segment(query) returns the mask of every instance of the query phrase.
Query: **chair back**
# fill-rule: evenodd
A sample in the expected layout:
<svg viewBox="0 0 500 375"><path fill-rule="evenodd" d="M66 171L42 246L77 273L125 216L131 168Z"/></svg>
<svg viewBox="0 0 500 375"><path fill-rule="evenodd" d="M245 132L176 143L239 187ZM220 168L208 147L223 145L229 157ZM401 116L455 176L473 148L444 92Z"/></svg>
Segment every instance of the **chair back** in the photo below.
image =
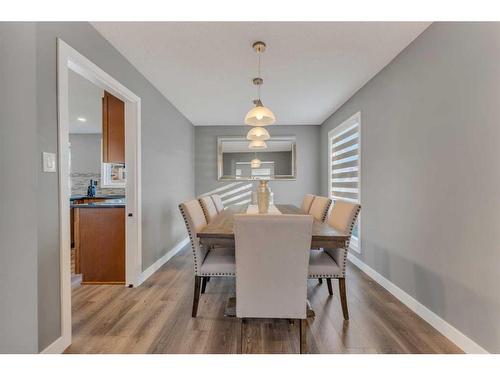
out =
<svg viewBox="0 0 500 375"><path fill-rule="evenodd" d="M330 226L342 232L347 233L351 235L359 213L361 207L358 203L353 203L343 200L336 200L334 203L331 211L327 221Z"/></svg>
<svg viewBox="0 0 500 375"><path fill-rule="evenodd" d="M309 210L309 214L313 216L316 220L323 222L325 221L329 208L331 204L331 199L325 197L319 196L315 196L313 201Z"/></svg>
<svg viewBox="0 0 500 375"><path fill-rule="evenodd" d="M328 218L328 224L334 228L342 232L347 233L351 236L355 224L361 207L359 204L350 202L343 200L336 200L333 205L332 209ZM335 261L341 269L341 276L345 277L346 270L347 252L349 248L350 237L346 244L345 248L331 249L324 249Z"/></svg>
<svg viewBox="0 0 500 375"><path fill-rule="evenodd" d="M218 213L215 205L213 199L209 196L205 196L200 198L199 197L199 201L206 219L207 223L209 223L216 217Z"/></svg>
<svg viewBox="0 0 500 375"><path fill-rule="evenodd" d="M224 206L222 200L220 196L215 194L211 196L214 204L218 213L222 212L224 210Z"/></svg>
<svg viewBox="0 0 500 375"><path fill-rule="evenodd" d="M183 217L190 240L193 254L195 274L197 276L201 265L206 256L208 249L201 245L197 236L197 233L203 229L207 224L204 213L198 200L195 199L183 202L178 206Z"/></svg>
<svg viewBox="0 0 500 375"><path fill-rule="evenodd" d="M309 215L235 215L234 225L236 252L236 317L306 319L306 313L308 265L312 231L313 218Z"/></svg>
<svg viewBox="0 0 500 375"><path fill-rule="evenodd" d="M301 210L305 213L309 213L310 208L315 196L311 194L306 194L302 202L301 206Z"/></svg>

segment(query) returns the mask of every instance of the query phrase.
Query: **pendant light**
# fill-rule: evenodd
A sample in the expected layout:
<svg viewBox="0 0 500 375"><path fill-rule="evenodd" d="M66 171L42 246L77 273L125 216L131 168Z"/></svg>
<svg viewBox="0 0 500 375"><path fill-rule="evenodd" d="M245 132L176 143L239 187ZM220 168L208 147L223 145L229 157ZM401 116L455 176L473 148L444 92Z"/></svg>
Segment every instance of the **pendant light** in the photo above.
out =
<svg viewBox="0 0 500 375"><path fill-rule="evenodd" d="M260 168L261 166L261 159L260 161L257 157L257 153L255 150L254 155L254 159L251 160L250 164L251 168Z"/></svg>
<svg viewBox="0 0 500 375"><path fill-rule="evenodd" d="M251 141L265 141L270 139L270 137L269 133L265 128L261 127L253 127L247 134L246 138Z"/></svg>
<svg viewBox="0 0 500 375"><path fill-rule="evenodd" d="M275 123L276 119L272 111L268 108L263 105L260 96L260 87L263 83L263 80L260 76L260 61L261 53L265 52L266 46L265 42L260 41L256 41L252 46L258 55L258 77L252 80L253 84L257 86L258 92L258 99L253 101L255 107L250 110L245 117L245 124L253 126L266 126Z"/></svg>
<svg viewBox="0 0 500 375"><path fill-rule="evenodd" d="M260 168L261 164L261 161L259 159L255 158L252 160L251 161L251 168Z"/></svg>
<svg viewBox="0 0 500 375"><path fill-rule="evenodd" d="M258 140L256 141L251 141L248 146L249 149L267 149L267 144L263 141Z"/></svg>

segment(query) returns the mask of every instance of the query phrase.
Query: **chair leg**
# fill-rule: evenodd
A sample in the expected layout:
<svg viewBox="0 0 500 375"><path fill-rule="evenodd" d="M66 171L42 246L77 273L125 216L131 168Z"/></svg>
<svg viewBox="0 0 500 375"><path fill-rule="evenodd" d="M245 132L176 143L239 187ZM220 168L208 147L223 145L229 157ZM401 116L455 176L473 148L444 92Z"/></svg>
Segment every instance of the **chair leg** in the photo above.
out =
<svg viewBox="0 0 500 375"><path fill-rule="evenodd" d="M194 318L197 316L198 304L200 296L200 286L202 277L198 276L195 276L194 291L193 303L192 310L192 317Z"/></svg>
<svg viewBox="0 0 500 375"><path fill-rule="evenodd" d="M299 327L300 335L300 354L306 354L307 352L307 342L306 335L307 337L306 331L307 323L307 319L300 319L300 329Z"/></svg>
<svg viewBox="0 0 500 375"><path fill-rule="evenodd" d="M324 283L323 282L322 278L318 278L318 283L320 284Z"/></svg>
<svg viewBox="0 0 500 375"><path fill-rule="evenodd" d="M341 302L344 319L345 320L349 320L349 316L347 302L345 279L346 278L339 278L339 289Z"/></svg>
<svg viewBox="0 0 500 375"><path fill-rule="evenodd" d="M329 294L329 295L333 295L333 291L332 286L331 278L327 278L326 281L327 279L327 283Z"/></svg>
<svg viewBox="0 0 500 375"><path fill-rule="evenodd" d="M204 294L206 289L206 286L208 281L208 277L202 277L202 283L201 290L201 294Z"/></svg>

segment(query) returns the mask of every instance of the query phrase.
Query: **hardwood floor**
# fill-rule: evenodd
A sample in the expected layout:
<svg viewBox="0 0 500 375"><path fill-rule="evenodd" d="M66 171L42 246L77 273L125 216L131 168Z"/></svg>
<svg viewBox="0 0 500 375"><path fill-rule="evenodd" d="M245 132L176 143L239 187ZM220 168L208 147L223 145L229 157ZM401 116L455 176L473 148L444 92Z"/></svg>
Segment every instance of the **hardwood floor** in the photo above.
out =
<svg viewBox="0 0 500 375"><path fill-rule="evenodd" d="M194 279L191 253L188 247L173 258L138 288L108 285L90 285L74 288L72 304L73 320L73 343L65 353L237 353L237 337L240 327L237 319L223 317L227 297L234 295L234 279L211 278L200 300L197 318L191 318L192 296ZM308 319L307 342L309 353L461 353L461 350L354 266L349 263L346 283L350 320L344 322L338 292L338 282L334 280L334 295L329 297L326 283L320 284L315 280L309 280L308 295L317 317ZM268 320L246 319L243 335L243 353L299 353L299 320L292 325L286 320Z"/></svg>

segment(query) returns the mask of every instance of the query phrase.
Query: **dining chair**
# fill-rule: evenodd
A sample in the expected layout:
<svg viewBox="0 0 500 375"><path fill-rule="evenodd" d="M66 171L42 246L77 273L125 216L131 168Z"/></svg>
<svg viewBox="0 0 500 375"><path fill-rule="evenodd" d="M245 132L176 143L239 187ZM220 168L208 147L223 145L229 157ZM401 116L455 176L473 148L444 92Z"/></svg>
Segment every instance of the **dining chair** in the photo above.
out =
<svg viewBox="0 0 500 375"><path fill-rule="evenodd" d="M338 279L339 283L339 290L343 314L345 320L349 320L345 282L347 253L352 232L361 208L359 204L349 202L341 200L336 200L328 218L327 223L335 229L341 232L349 234L349 239L346 243L344 248L330 249L323 249L319 251L311 252L309 264L309 279L317 279L326 278L328 287L329 294L333 295L331 279Z"/></svg>
<svg viewBox="0 0 500 375"><path fill-rule="evenodd" d="M309 210L309 214L313 216L316 220L323 222L324 222L331 204L332 200L328 198L320 196L315 196L313 200Z"/></svg>
<svg viewBox="0 0 500 375"><path fill-rule="evenodd" d="M206 219L207 223L210 223L218 214L218 212L213 200L210 196L199 197L199 201Z"/></svg>
<svg viewBox="0 0 500 375"><path fill-rule="evenodd" d="M209 248L200 244L197 234L200 231L207 225L207 222L201 206L198 200L195 199L183 202L178 206L183 217L190 240L193 255L195 279L192 312L192 317L196 317L200 295L204 290L206 286L206 282L212 277L235 277L235 257L233 248Z"/></svg>
<svg viewBox="0 0 500 375"><path fill-rule="evenodd" d="M241 319L240 338L238 345L241 350L245 318L267 318L300 319L300 352L304 353L306 349L306 317L308 264L312 230L313 218L309 215L284 215L235 215L234 226L236 261L236 316Z"/></svg>
<svg viewBox="0 0 500 375"><path fill-rule="evenodd" d="M212 199L218 213L222 212L224 210L224 206L222 200L220 196L216 194L212 195L211 194Z"/></svg>
<svg viewBox="0 0 500 375"><path fill-rule="evenodd" d="M308 213L310 209L312 203L315 197L314 195L310 194L306 194L304 197L304 198L301 205L301 209L304 213Z"/></svg>

